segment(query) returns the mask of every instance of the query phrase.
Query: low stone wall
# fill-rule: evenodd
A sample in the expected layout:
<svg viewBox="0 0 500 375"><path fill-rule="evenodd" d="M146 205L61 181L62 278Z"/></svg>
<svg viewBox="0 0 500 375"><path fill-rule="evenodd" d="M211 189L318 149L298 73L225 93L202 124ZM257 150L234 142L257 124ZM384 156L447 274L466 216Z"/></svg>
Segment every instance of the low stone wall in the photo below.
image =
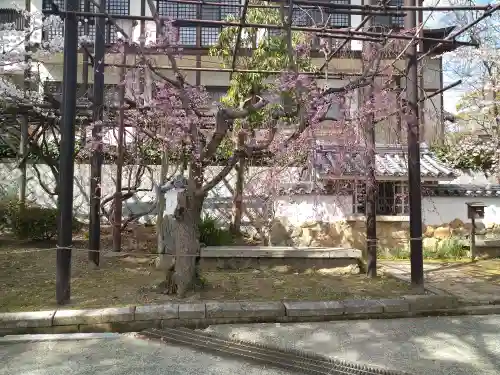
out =
<svg viewBox="0 0 500 375"><path fill-rule="evenodd" d="M8 313L0 313L0 335L39 333L112 332L134 332L149 328L154 328L184 326L200 328L215 324L238 323L322 321L349 319L365 319L439 315L490 314L500 314L500 305L480 306L473 306L466 301L462 301L453 296L439 295L410 295L399 299L327 301L311 302L304 301L248 302L214 302L170 303L159 305L131 306L127 307L80 310L55 310L32 312Z"/></svg>
<svg viewBox="0 0 500 375"><path fill-rule="evenodd" d="M299 226L290 225L284 217L275 220L271 228L271 241L273 245L300 246L324 246L366 249L366 222L362 220L346 220L335 222L306 222ZM377 235L379 248L392 252L403 248L407 248L409 243L409 222L407 218L389 217L377 218ZM431 251L438 250L444 241L451 239L461 240L467 246L470 235L471 223L465 223L459 219L455 219L447 223L436 225L424 225L424 237L423 244L424 248ZM500 239L500 225L491 225L487 227L480 222L476 223L478 240L487 239Z"/></svg>
<svg viewBox="0 0 500 375"><path fill-rule="evenodd" d="M362 249L366 249L366 222L362 220L346 220L334 222L324 222L320 221L312 222L306 222L299 226L290 225L285 218L279 218L273 223L270 233L271 241L273 245L291 246L309 246L313 247L317 246L340 247ZM398 246L407 241L409 237L409 221L392 220L390 221L377 221L377 235L380 245L389 247Z"/></svg>
<svg viewBox="0 0 500 375"><path fill-rule="evenodd" d="M270 269L274 269L283 272L303 272L307 270L328 269L337 269L342 273L349 273L354 274L359 273L363 270L362 257L362 251L355 249L329 248L303 248L305 249L286 247L207 247L202 249L200 265L203 270L211 270L230 269L228 270L257 269L261 270Z"/></svg>

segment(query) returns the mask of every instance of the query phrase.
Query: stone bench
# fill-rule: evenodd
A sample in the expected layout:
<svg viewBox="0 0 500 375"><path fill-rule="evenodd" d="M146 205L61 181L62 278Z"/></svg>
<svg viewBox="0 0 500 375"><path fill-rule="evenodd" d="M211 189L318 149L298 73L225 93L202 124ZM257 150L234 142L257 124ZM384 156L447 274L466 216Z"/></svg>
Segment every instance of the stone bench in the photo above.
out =
<svg viewBox="0 0 500 375"><path fill-rule="evenodd" d="M271 269L277 267L287 267L288 271L302 272L308 269L321 269L344 268L350 266L356 266L361 268L362 250L341 248L319 247L307 247L303 248L295 247L281 247L275 246L271 247L261 246L235 246L233 247L203 247L201 253L201 267L206 270L229 269Z"/></svg>

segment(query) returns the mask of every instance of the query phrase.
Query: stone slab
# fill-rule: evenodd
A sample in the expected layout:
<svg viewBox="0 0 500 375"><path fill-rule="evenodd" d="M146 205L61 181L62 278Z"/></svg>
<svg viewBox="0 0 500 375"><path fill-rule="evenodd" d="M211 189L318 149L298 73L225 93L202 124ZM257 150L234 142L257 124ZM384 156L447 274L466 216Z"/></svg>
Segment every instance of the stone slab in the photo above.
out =
<svg viewBox="0 0 500 375"><path fill-rule="evenodd" d="M161 321L157 320L147 320L145 321L127 321L117 322L99 323L83 324L79 325L79 332L85 333L100 332L113 332L117 333L136 332L141 331L145 329L152 328L161 328Z"/></svg>
<svg viewBox="0 0 500 375"><path fill-rule="evenodd" d="M301 248L293 247L279 247L249 246L239 247L205 247L201 249L201 258L354 258L358 259L362 257L362 251L357 249L336 248L326 247L322 248L310 247Z"/></svg>
<svg viewBox="0 0 500 375"><path fill-rule="evenodd" d="M178 313L179 319L204 319L206 316L206 308L205 303L180 303L179 306Z"/></svg>
<svg viewBox="0 0 500 375"><path fill-rule="evenodd" d="M344 314L348 315L367 314L375 314L384 312L383 306L376 300L347 300L343 301L344 309Z"/></svg>
<svg viewBox="0 0 500 375"><path fill-rule="evenodd" d="M277 317L285 315L285 308L281 302L206 302L206 318L244 318L259 317L263 318L270 317Z"/></svg>
<svg viewBox="0 0 500 375"><path fill-rule="evenodd" d="M130 307L112 308L79 310L60 310L56 311L53 321L53 325L91 324L115 322L133 321L134 319L135 306Z"/></svg>
<svg viewBox="0 0 500 375"><path fill-rule="evenodd" d="M331 316L340 315L344 314L344 304L340 302L336 301L313 301L309 302L305 301L299 301L295 302L285 302L283 303L286 309L286 315L292 317L312 316L316 317L321 316Z"/></svg>
<svg viewBox="0 0 500 375"><path fill-rule="evenodd" d="M463 301L466 304L471 305L475 305L500 304L500 296L495 296L491 294L476 294L476 295L469 297L464 298Z"/></svg>
<svg viewBox="0 0 500 375"><path fill-rule="evenodd" d="M382 306L383 310L384 313L388 313L407 312L410 310L410 306L409 302L403 299L385 299L381 300L376 301Z"/></svg>
<svg viewBox="0 0 500 375"><path fill-rule="evenodd" d="M241 304L238 302L206 302L206 318L232 318L241 316L243 312Z"/></svg>
<svg viewBox="0 0 500 375"><path fill-rule="evenodd" d="M450 309L456 307L458 303L457 297L442 295L408 295L402 297L409 302L410 306L410 311L414 312L427 311L437 310L444 309Z"/></svg>
<svg viewBox="0 0 500 375"><path fill-rule="evenodd" d="M48 327L52 326L54 316L56 312L55 310L49 310L47 311L25 312L0 313L0 328L4 328L8 329L13 328L33 328Z"/></svg>
<svg viewBox="0 0 500 375"><path fill-rule="evenodd" d="M466 306L458 308L458 310L464 314L469 315L481 315L500 314L500 305L486 305L484 306Z"/></svg>
<svg viewBox="0 0 500 375"><path fill-rule="evenodd" d="M165 303L167 304L155 305L151 305L137 306L135 310L134 320L140 321L143 320L154 320L173 319L177 319L179 316L179 304L173 303Z"/></svg>
<svg viewBox="0 0 500 375"><path fill-rule="evenodd" d="M241 302L241 306L243 311L242 317L258 317L262 318L277 317L285 316L286 312L284 304L281 302Z"/></svg>

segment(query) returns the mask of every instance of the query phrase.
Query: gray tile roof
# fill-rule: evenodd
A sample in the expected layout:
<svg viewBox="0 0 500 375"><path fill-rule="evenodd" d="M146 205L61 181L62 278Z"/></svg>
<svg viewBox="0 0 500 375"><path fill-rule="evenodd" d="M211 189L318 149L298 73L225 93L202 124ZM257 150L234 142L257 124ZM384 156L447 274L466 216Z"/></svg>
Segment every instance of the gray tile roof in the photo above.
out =
<svg viewBox="0 0 500 375"><path fill-rule="evenodd" d="M500 197L500 185L483 185L461 184L440 184L436 186L423 186L423 192L425 195L436 196L448 196L452 197L455 196L478 197Z"/></svg>
<svg viewBox="0 0 500 375"><path fill-rule="evenodd" d="M365 176L366 172L365 163L366 150L358 147L321 146L316 153L314 162L317 173L323 178L349 176ZM408 174L408 160L406 147L402 146L376 146L376 174L381 180L384 177L406 177ZM422 178L440 179L447 180L452 179L456 177L456 173L450 168L436 158L424 144L421 148L421 174Z"/></svg>

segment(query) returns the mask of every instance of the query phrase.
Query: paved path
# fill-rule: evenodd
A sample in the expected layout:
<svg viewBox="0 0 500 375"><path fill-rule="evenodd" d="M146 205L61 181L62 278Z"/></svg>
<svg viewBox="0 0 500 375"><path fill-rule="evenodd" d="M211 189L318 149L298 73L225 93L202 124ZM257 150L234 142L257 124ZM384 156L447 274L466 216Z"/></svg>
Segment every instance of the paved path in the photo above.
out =
<svg viewBox="0 0 500 375"><path fill-rule="evenodd" d="M451 263L447 264L431 263L424 263L424 277L426 286L436 288L446 293L465 298L475 298L486 301L500 301L500 261L496 260L484 260L474 263ZM386 271L397 276L401 276L410 279L410 263L407 261L385 261L380 264Z"/></svg>
<svg viewBox="0 0 500 375"><path fill-rule="evenodd" d="M487 316L457 317L453 318L441 317L410 319L354 321L323 323L240 325L224 325L209 327L208 330L214 330L234 338L311 351L332 357L352 361L357 361L386 368L408 372L417 375L500 375L500 316Z"/></svg>
<svg viewBox="0 0 500 375"><path fill-rule="evenodd" d="M0 375L180 375L289 375L284 372L252 365L234 360L229 360L183 348L171 347L159 342L147 341L125 335L103 338L74 340L76 336L62 336L66 339L25 342L6 341L8 338L0 339Z"/></svg>
<svg viewBox="0 0 500 375"><path fill-rule="evenodd" d="M221 325L208 328L232 337L315 352L332 357L393 369L402 370L414 375L500 375L500 315L467 317L440 317L412 319L353 321L321 323L239 325ZM49 340L40 336L33 337L36 341L21 341L8 337L0 338L0 375L133 375L137 374L152 375L288 375L283 371L268 369L236 360L229 360L183 348L174 347L154 341L144 341L128 335L109 335L104 338L86 338L78 340L81 336L63 335L64 340Z"/></svg>

